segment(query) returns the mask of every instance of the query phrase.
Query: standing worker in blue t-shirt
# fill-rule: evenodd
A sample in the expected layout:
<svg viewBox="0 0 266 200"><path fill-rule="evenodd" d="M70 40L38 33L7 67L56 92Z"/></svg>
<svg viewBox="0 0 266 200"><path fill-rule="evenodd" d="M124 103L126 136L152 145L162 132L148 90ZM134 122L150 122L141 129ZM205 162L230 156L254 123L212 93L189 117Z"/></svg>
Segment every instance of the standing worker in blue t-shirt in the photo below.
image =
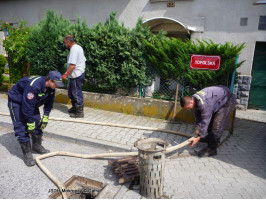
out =
<svg viewBox="0 0 266 200"><path fill-rule="evenodd" d="M35 165L35 161L32 155L32 151L40 154L44 154L50 152L42 146L42 137L43 133L42 130L47 126L48 122L49 115L53 106L54 101L55 97L55 88L64 86L61 77L62 76L59 72L55 71L51 71L47 77L43 76L31 76L25 77L19 80L8 92L8 105L11 117L14 127L15 135L17 139L21 146L24 156L24 161L27 166L31 166ZM41 119L39 107L44 105L43 112L43 116ZM31 149L30 137L30 133L32 138L32 147Z"/></svg>
<svg viewBox="0 0 266 200"><path fill-rule="evenodd" d="M195 132L195 137L191 141L191 146L193 146L200 141L208 143L208 147L199 152L198 155L200 157L206 157L213 156L217 155L217 150L218 144L224 128L231 112L235 109L236 101L235 95L227 87L219 85L221 86L214 86L205 88L190 97L191 96L185 96L180 99L180 103L183 108L190 110L195 110L196 125Z"/></svg>
<svg viewBox="0 0 266 200"><path fill-rule="evenodd" d="M72 106L68 111L70 113L70 117L80 118L84 118L83 105L82 83L83 79L84 81L85 73L85 64L86 60L82 47L76 43L73 36L69 35L64 38L64 43L66 47L70 50L69 54L67 58L67 71L63 74L62 78L64 82L68 76L69 77L68 96L71 100Z"/></svg>

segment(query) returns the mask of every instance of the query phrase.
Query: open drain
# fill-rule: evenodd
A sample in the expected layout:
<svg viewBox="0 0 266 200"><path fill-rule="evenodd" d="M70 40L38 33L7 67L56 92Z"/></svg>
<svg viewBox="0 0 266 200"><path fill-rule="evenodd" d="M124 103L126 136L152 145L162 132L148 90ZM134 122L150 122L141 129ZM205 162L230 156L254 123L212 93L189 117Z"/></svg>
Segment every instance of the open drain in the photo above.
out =
<svg viewBox="0 0 266 200"><path fill-rule="evenodd" d="M64 183L66 189L61 191L63 192L62 193L66 193L66 194L68 197L68 199L93 199L97 198L104 188L105 188L106 184L93 180L83 177L73 175L69 180ZM63 198L61 193L62 192L58 191L49 196L50 199L61 199Z"/></svg>

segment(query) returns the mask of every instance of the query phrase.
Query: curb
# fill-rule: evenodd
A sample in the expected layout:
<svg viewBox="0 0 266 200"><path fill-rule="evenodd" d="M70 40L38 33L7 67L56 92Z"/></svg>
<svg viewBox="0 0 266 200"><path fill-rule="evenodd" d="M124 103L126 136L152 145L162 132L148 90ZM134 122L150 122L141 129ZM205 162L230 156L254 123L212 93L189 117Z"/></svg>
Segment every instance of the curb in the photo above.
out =
<svg viewBox="0 0 266 200"><path fill-rule="evenodd" d="M259 119L255 119L245 118L238 116L234 117L241 120L245 120L255 122L262 123L266 123L266 121L261 120Z"/></svg>

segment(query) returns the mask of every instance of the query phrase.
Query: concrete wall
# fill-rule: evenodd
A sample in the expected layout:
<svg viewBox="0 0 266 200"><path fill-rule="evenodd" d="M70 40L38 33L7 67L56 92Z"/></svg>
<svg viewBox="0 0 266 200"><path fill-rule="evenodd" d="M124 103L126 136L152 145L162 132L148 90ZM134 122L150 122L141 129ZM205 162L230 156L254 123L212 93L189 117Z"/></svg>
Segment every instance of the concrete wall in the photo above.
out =
<svg viewBox="0 0 266 200"><path fill-rule="evenodd" d="M171 120L173 116L174 108L174 102L153 99L145 98L128 97L124 96L104 94L88 92L83 92L84 98L84 106L100 109L130 114L149 117ZM188 123L194 123L195 120L193 111L182 109L178 101L176 108L176 114L175 121L182 121ZM61 103L70 104L70 100L67 96L67 90L61 89L56 89L56 97L55 101ZM230 130L232 126L234 116L232 115L235 113L231 113L230 119L226 127L226 130Z"/></svg>
<svg viewBox="0 0 266 200"><path fill-rule="evenodd" d="M59 13L62 13L64 17L74 20L78 16L86 20L88 25L91 26L99 22L104 22L109 15L111 11L116 11L118 20L124 23L126 27L134 27L139 17L148 20L155 17L168 17L180 22L194 30L191 36L192 39L210 39L217 43L231 42L235 44L246 43L246 47L238 60L247 60L244 64L238 71L243 75L251 75L254 50L256 41L266 41L266 31L258 31L259 16L266 14L266 5L252 5L256 0L191 0L175 1L175 7L167 7L167 2L155 1L154 3L148 0L75 0L77 1L69 0L26 0L22 1L18 0L0 0L0 19L4 21L15 22L24 19L28 21L30 25L33 25L42 19L45 15L46 10L52 9ZM248 26L240 26L240 18L248 18Z"/></svg>
<svg viewBox="0 0 266 200"><path fill-rule="evenodd" d="M171 120L173 115L174 102L153 99L151 98L143 98L122 96L116 95L104 94L88 92L83 92L84 98L84 106L100 109L118 112L143 116L158 118L162 119ZM192 123L194 122L194 116L193 112L181 108L178 102L176 112L177 110L176 120L180 120ZM67 104L71 104L69 99L67 95L67 91L63 89L56 89L56 102Z"/></svg>
<svg viewBox="0 0 266 200"><path fill-rule="evenodd" d="M0 54L6 56L7 56L3 46L3 42L4 38L5 38L4 33L3 31L0 31Z"/></svg>

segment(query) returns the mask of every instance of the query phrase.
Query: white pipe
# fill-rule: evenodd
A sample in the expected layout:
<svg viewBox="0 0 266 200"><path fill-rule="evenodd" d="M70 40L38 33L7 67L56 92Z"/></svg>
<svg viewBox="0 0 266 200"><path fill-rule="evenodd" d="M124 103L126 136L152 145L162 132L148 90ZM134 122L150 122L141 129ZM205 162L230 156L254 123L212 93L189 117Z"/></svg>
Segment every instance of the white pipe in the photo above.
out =
<svg viewBox="0 0 266 200"><path fill-rule="evenodd" d="M36 162L37 164L46 175L56 184L64 199L67 199L68 197L66 193L62 192L65 188L64 184L59 181L43 164L40 160L46 158L54 156L69 156L82 158L87 159L98 158L109 157L113 157L132 156L137 156L138 154L138 152L132 152L112 153L107 153L87 155L74 153L70 152L56 151L58 152L53 152L42 155L37 156L36 158ZM190 138L182 143L166 149L165 153L168 153L183 147L189 144L190 144Z"/></svg>
<svg viewBox="0 0 266 200"><path fill-rule="evenodd" d="M120 124L106 123L102 122L88 121L83 120L71 119L58 118L50 117L49 120L57 121L70 122L78 123L89 124L100 125L105 126L109 126L125 128L136 129L146 130L162 132L169 133L177 135L180 135L186 137L191 137L194 135L181 132L175 131L174 131L167 129L154 128L150 127L137 126L133 126ZM0 112L0 115L9 116L9 114L8 113L4 113Z"/></svg>
<svg viewBox="0 0 266 200"><path fill-rule="evenodd" d="M94 158L111 157L130 156L137 156L138 154L138 152L119 153L106 153L90 155L79 154L70 152L56 151L58 152L53 152L37 156L35 159L37 164L46 175L56 184L64 199L68 199L67 193L63 192L65 189L65 188L64 184L59 181L44 165L40 160L46 158L54 156L69 156L89 159Z"/></svg>
<svg viewBox="0 0 266 200"><path fill-rule="evenodd" d="M4 113L0 112L0 115L9 116L11 115L8 113Z"/></svg>

